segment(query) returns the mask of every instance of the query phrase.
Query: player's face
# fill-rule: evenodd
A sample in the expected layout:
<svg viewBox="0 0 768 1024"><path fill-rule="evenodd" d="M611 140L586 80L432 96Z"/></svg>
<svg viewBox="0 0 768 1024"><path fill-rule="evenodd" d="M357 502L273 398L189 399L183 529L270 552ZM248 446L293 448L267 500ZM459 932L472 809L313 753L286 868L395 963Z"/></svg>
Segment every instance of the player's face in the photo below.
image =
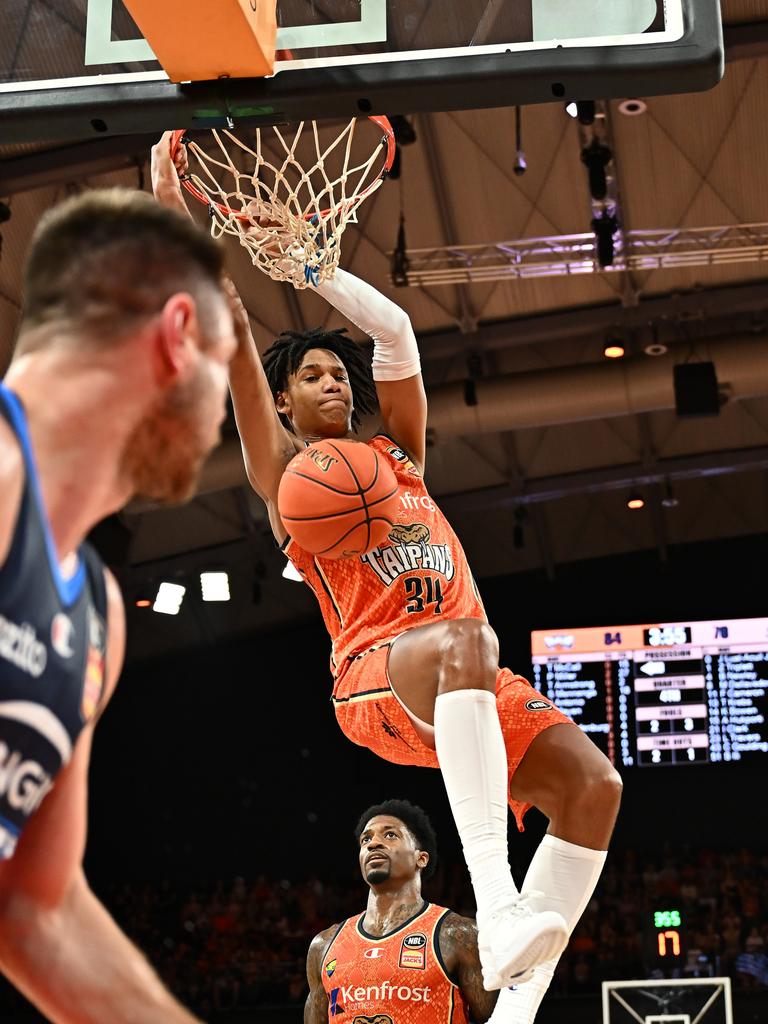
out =
<svg viewBox="0 0 768 1024"><path fill-rule="evenodd" d="M183 377L161 396L130 438L123 453L122 466L132 483L135 494L165 503L184 501L194 492L199 472L206 457L221 440L220 428L226 416L227 370L236 348L232 316L223 296L209 299L215 306L208 311L207 330L203 331L197 322L194 327L195 341L192 359Z"/></svg>
<svg viewBox="0 0 768 1024"><path fill-rule="evenodd" d="M428 859L426 853L420 851L415 838L403 822L392 816L376 816L367 823L360 837L359 861L362 875L368 885L373 887L391 881L406 883L412 880L425 865Z"/></svg>
<svg viewBox="0 0 768 1024"><path fill-rule="evenodd" d="M353 396L346 369L337 355L329 350L317 348L306 351L298 370L289 377L288 387L278 395L277 410L288 416L298 436L307 439L346 437L351 431L351 419L353 408Z"/></svg>

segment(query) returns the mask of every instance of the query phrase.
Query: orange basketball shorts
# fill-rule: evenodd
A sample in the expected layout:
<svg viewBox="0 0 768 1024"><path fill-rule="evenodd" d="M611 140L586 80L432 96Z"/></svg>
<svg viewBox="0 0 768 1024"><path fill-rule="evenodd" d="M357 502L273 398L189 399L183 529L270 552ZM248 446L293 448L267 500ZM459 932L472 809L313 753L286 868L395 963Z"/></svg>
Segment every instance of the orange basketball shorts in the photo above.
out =
<svg viewBox="0 0 768 1024"><path fill-rule="evenodd" d="M417 733L413 723L391 688L387 670L388 656L394 637L375 645L352 658L336 679L332 698L337 719L344 734L354 743L367 748L384 759L399 764L439 768L436 751L424 743ZM574 724L572 720L534 689L527 680L505 668L498 670L496 686L497 707L506 746L510 786L515 772L533 739L550 726L562 723ZM508 803L515 816L519 830L523 831L523 817L531 805L517 801L508 796Z"/></svg>

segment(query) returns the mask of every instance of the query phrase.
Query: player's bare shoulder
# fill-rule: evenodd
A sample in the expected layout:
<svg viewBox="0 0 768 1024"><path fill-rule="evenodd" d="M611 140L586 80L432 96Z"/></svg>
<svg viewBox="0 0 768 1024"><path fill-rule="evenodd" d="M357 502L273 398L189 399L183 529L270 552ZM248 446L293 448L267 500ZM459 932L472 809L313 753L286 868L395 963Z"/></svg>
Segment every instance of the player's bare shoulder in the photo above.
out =
<svg viewBox="0 0 768 1024"><path fill-rule="evenodd" d="M320 964L332 940L338 932L341 926L340 924L335 924L323 930L315 935L310 944L307 957L307 964L309 969L310 964L316 964L319 971Z"/></svg>
<svg viewBox="0 0 768 1024"><path fill-rule="evenodd" d="M440 929L440 948L443 959L447 961L448 957L454 958L468 950L477 950L478 945L477 938L477 926L475 921L451 911L443 919Z"/></svg>
<svg viewBox="0 0 768 1024"><path fill-rule="evenodd" d="M0 568L4 564L10 545L19 510L24 481L24 465L23 456L17 438L5 420L0 417Z"/></svg>

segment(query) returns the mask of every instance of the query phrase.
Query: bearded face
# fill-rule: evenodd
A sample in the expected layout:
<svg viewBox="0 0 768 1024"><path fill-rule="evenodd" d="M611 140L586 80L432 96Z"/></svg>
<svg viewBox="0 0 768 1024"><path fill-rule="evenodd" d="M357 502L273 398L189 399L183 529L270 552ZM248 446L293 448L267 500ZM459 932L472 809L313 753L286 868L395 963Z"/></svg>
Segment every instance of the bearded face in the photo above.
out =
<svg viewBox="0 0 768 1024"><path fill-rule="evenodd" d="M214 370L204 361L200 361L193 378L176 385L162 396L129 438L122 455L121 464L122 475L131 482L133 491L136 496L168 504L183 502L193 496L201 468L208 454L220 441L220 427L224 411L223 387L214 378Z"/></svg>

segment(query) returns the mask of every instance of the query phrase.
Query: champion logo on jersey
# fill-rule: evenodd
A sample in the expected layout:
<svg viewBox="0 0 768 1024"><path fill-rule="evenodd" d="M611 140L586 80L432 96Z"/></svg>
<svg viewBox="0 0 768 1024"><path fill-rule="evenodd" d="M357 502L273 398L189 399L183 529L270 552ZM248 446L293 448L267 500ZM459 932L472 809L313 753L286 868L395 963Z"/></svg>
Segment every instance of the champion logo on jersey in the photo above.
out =
<svg viewBox="0 0 768 1024"><path fill-rule="evenodd" d="M414 933L405 937L402 941L399 960L399 966L404 968L425 970L426 966L426 954L427 940L426 935L419 933Z"/></svg>
<svg viewBox="0 0 768 1024"><path fill-rule="evenodd" d="M378 958L382 956L384 951L381 947L373 947L375 948L370 948L364 951L364 956L369 959L374 959Z"/></svg>
<svg viewBox="0 0 768 1024"><path fill-rule="evenodd" d="M72 622L64 613L58 613L52 618L51 629L51 643L55 652L64 658L70 658L74 653L74 649L72 645L75 630Z"/></svg>

